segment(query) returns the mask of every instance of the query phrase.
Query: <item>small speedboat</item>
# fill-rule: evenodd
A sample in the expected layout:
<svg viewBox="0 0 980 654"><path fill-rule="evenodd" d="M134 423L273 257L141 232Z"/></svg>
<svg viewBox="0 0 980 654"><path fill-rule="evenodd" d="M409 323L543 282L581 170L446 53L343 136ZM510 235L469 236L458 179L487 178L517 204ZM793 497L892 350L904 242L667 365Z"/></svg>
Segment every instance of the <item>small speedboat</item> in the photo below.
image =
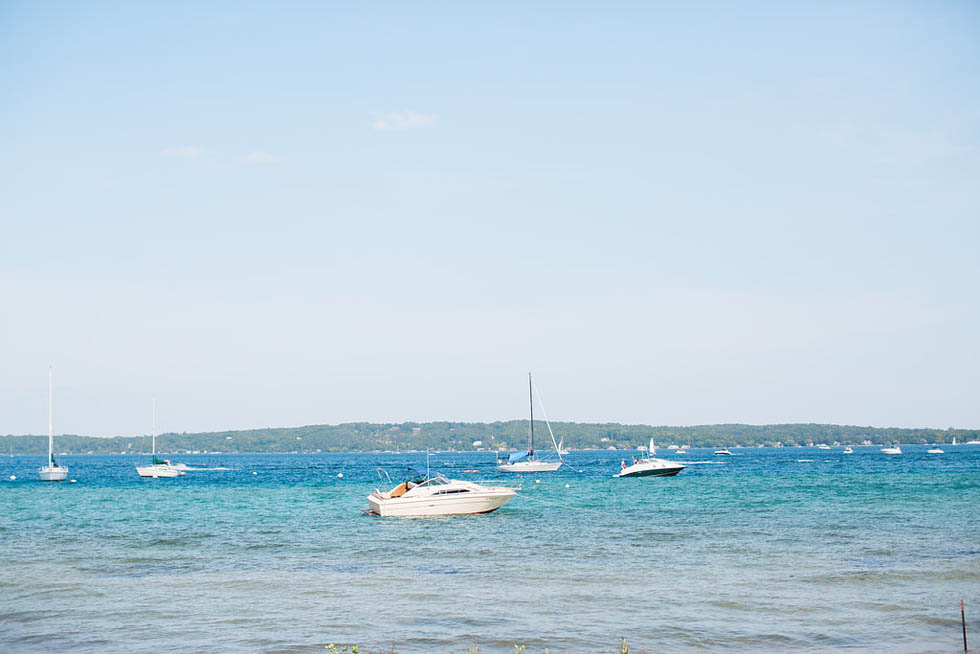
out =
<svg viewBox="0 0 980 654"><path fill-rule="evenodd" d="M820 443L816 445L817 450L818 449L825 450L830 450L831 448L830 446L824 443Z"/></svg>
<svg viewBox="0 0 980 654"><path fill-rule="evenodd" d="M663 459L655 458L656 452L652 438L648 450L649 456L644 457L637 455L632 464L627 465L625 460L622 461L620 472L613 477L673 476L677 474L687 466L680 463Z"/></svg>
<svg viewBox="0 0 980 654"><path fill-rule="evenodd" d="M943 454L946 452L942 449L937 447L934 447L927 450L927 453L932 454Z"/></svg>
<svg viewBox="0 0 980 654"><path fill-rule="evenodd" d="M512 499L516 493L514 487L486 486L468 481L449 479L438 473L432 474L424 470L416 470L416 475L387 491L377 489L368 497L369 509L366 513L379 516L415 517L428 516L477 514L495 511Z"/></svg>
<svg viewBox="0 0 980 654"><path fill-rule="evenodd" d="M853 454L854 452L853 448L849 445L843 450L843 454Z"/></svg>
<svg viewBox="0 0 980 654"><path fill-rule="evenodd" d="M730 450L726 448L724 448L714 451L715 456L716 455L733 456L733 454Z"/></svg>
<svg viewBox="0 0 980 654"><path fill-rule="evenodd" d="M902 451L899 445L895 444L894 445L885 447L880 450L883 453L889 455L901 455Z"/></svg>

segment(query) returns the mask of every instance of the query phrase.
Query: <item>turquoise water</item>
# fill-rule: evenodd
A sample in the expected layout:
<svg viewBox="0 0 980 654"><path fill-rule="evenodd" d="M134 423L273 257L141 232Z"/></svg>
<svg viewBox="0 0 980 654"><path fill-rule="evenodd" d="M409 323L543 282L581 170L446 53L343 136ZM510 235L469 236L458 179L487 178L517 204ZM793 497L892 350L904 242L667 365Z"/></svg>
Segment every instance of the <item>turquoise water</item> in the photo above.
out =
<svg viewBox="0 0 980 654"><path fill-rule="evenodd" d="M527 644L527 652L614 652L624 636L634 652L726 650L746 652L820 651L962 652L958 601L964 598L974 647L980 640L980 446L946 447L946 455L926 455L925 447L905 446L903 457L882 456L876 448L858 448L853 456L810 448L736 450L737 456L721 459L702 449L669 458L700 462L673 478L611 479L624 452L573 452L560 472L527 476L521 495L495 514L449 518L383 519L364 516L365 497L377 484L376 468L425 463L422 454L221 455L174 456L189 465L221 470L193 471L176 480L140 480L133 469L135 457L64 457L78 483L42 484L35 473L42 457L0 457L0 652L60 649L77 652L315 652L328 643L360 643L362 651L433 652L513 652L514 643ZM499 480L488 452L432 455L431 466L451 477Z"/></svg>

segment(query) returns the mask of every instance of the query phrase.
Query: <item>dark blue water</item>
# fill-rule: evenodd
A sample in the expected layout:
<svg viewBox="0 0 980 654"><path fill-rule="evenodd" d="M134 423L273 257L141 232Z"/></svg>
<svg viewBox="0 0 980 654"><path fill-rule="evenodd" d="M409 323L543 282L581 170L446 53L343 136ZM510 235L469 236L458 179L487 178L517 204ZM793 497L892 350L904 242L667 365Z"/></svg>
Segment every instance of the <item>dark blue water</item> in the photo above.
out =
<svg viewBox="0 0 980 654"><path fill-rule="evenodd" d="M327 643L358 643L362 652L513 652L514 644L527 644L527 652L613 652L625 636L633 653L694 650L960 652L959 599L966 599L969 629L980 644L980 446L945 446L946 455L927 455L926 447L905 446L903 456L884 456L875 448L858 448L854 455L811 448L735 450L736 457L715 457L707 449L663 457L696 462L675 478L612 479L624 452L573 452L560 472L528 476L518 497L495 514L449 518L382 519L363 516L367 494L378 485L377 469L425 463L425 454L181 455L173 458L199 468L178 479L142 480L134 472L135 456L65 456L75 483L42 484L35 475L42 457L0 457L0 651L31 652L55 648L81 652L322 652ZM429 465L451 477L500 480L490 453L434 454Z"/></svg>

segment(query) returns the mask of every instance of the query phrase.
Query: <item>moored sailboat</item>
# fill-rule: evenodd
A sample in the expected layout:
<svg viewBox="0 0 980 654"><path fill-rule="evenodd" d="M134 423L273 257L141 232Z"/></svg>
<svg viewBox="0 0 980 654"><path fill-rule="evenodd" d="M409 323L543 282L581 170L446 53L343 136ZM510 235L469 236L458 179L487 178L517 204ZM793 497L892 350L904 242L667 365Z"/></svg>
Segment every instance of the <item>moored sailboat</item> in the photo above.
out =
<svg viewBox="0 0 980 654"><path fill-rule="evenodd" d="M49 366L49 426L48 453L47 464L38 469L39 476L41 481L63 481L67 479L68 471L67 467L59 465L56 461L53 452L53 434L52 411L52 372Z"/></svg>
<svg viewBox="0 0 980 654"><path fill-rule="evenodd" d="M530 406L530 419L528 449L510 454L507 459L498 459L497 470L503 472L523 473L553 471L558 470L563 463L561 450L556 441L546 414L545 421L547 426L558 457L557 461L542 459L537 457L534 448L533 387L531 373L528 373Z"/></svg>
<svg viewBox="0 0 980 654"><path fill-rule="evenodd" d="M154 398L153 403L153 426L151 438L152 443L151 448L151 464L147 466L136 466L136 471L140 477L155 478L173 478L185 475L185 472L173 464L168 460L161 459L156 456L155 446L156 428L156 401Z"/></svg>

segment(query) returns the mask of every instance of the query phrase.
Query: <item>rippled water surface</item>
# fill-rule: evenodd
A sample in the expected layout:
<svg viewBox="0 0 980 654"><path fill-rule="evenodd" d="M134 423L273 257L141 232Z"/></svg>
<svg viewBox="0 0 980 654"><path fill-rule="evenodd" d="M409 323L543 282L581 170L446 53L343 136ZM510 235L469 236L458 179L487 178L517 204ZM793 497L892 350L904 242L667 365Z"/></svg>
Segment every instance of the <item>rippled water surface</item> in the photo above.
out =
<svg viewBox="0 0 980 654"><path fill-rule="evenodd" d="M672 479L612 479L623 452L573 452L562 471L526 476L520 496L495 514L449 518L383 519L362 515L378 468L424 463L423 454L203 455L173 457L201 469L174 480L139 480L132 457L65 456L76 483L44 484L36 479L41 457L0 457L0 651L61 650L79 652L322 652L327 643L359 643L363 652L465 652L477 644L481 652L513 652L515 643L527 644L527 652L614 652L625 636L634 652L725 650L747 652L834 651L962 652L958 600L965 599L972 640L980 641L980 446L946 447L946 455L927 455L924 447L905 446L902 457L884 456L875 448L860 448L852 455L814 449L744 449L723 459L701 449L675 459L697 462ZM477 479L500 478L488 453L434 454L430 465L448 476Z"/></svg>

